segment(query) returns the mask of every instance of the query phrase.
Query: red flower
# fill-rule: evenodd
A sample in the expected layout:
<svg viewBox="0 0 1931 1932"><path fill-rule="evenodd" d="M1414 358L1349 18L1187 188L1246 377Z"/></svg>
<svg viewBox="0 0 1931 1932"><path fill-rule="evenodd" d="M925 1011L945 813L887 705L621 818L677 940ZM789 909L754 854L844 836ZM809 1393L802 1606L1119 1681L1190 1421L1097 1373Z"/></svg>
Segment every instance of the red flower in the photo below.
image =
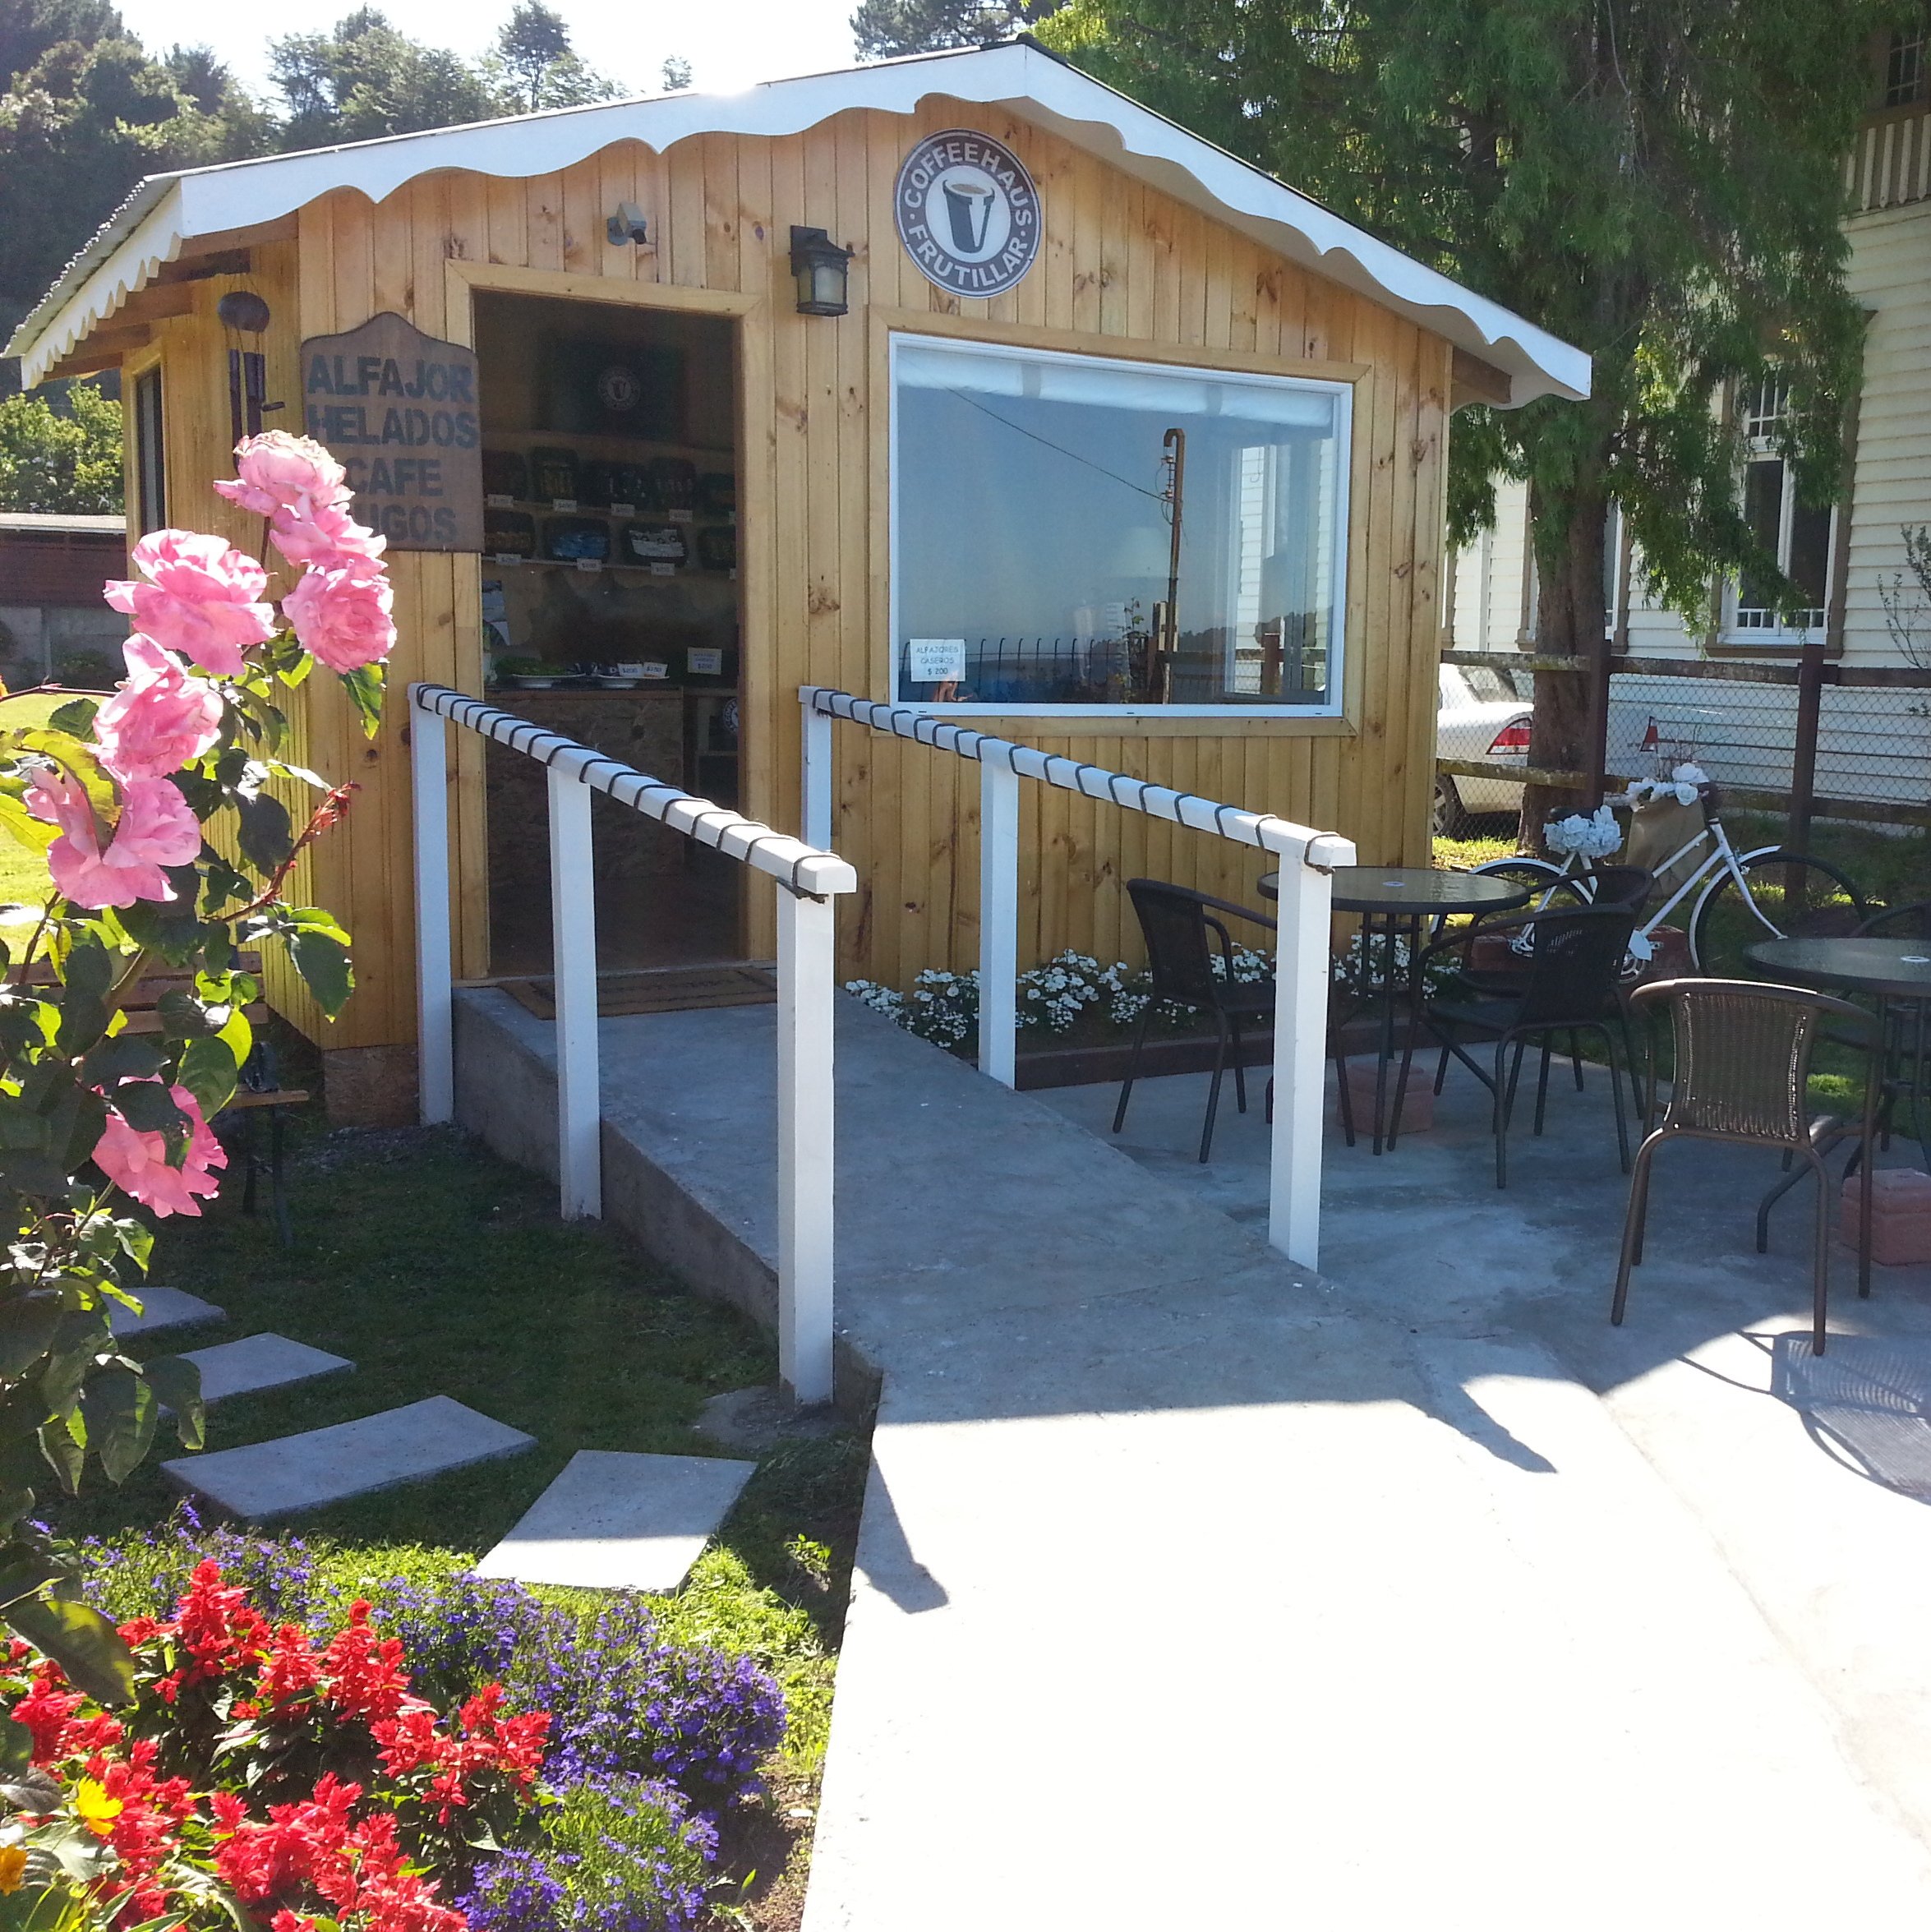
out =
<svg viewBox="0 0 1931 1932"><path fill-rule="evenodd" d="M62 1690L65 1680L57 1665L46 1662L35 1671L30 1692L14 1704L11 1716L30 1731L33 1739L31 1761L41 1767L56 1762L62 1754L62 1742L73 1713L85 1700L81 1692Z"/></svg>
<svg viewBox="0 0 1931 1932"><path fill-rule="evenodd" d="M305 1633L295 1624L284 1624L275 1630L272 1647L260 1678L261 1697L271 1706L291 1700L314 1689L320 1682L323 1667Z"/></svg>
<svg viewBox="0 0 1931 1932"><path fill-rule="evenodd" d="M174 1625L164 1632L173 1635L196 1662L184 1677L187 1682L221 1676L256 1662L266 1650L270 1630L265 1621L248 1604L245 1588L223 1587L219 1565L210 1558L196 1567L188 1592L179 1605Z"/></svg>
<svg viewBox="0 0 1931 1932"><path fill-rule="evenodd" d="M368 1625L371 1605L359 1598L351 1607L349 1624L333 1639L321 1657L325 1693L330 1704L348 1714L371 1722L392 1718L402 1708L409 1682L403 1667L403 1648L399 1639L380 1639Z"/></svg>

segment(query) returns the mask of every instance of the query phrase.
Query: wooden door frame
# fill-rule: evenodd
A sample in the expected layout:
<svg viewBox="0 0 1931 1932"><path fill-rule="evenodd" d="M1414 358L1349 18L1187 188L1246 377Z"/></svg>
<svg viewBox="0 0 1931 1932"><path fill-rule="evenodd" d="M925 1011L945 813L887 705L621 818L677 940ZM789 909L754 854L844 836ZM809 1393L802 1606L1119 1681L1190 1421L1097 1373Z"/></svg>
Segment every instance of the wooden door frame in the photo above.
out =
<svg viewBox="0 0 1931 1932"><path fill-rule="evenodd" d="M754 639L773 639L771 576L767 554L775 531L772 424L775 416L770 310L767 298L740 293L451 258L445 262L447 339L473 348L477 293L521 295L709 316L734 323L737 390L735 430L737 454L740 778L739 809L748 816L773 823L774 746L757 744L755 720L777 714L777 696L764 689L777 672L771 652L754 650ZM457 651L466 690L482 695L480 588L482 558L477 555L473 591L459 602ZM748 901L749 872L740 883L737 945L748 957L765 925ZM486 842L486 805L477 816Z"/></svg>

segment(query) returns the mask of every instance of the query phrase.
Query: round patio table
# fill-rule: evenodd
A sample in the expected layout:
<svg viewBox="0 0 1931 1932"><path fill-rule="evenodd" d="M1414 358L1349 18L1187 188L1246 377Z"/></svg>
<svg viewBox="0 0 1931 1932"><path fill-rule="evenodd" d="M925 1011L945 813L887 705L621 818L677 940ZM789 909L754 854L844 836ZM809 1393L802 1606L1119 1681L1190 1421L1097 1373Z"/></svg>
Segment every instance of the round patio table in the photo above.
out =
<svg viewBox="0 0 1931 1932"><path fill-rule="evenodd" d="M1357 866L1333 869L1333 910L1361 915L1361 996L1347 1018L1368 1003L1368 994L1377 984L1384 991L1377 1064L1372 1150L1376 1155L1395 1145L1403 1093L1397 1091L1391 1115L1388 1110L1388 1071L1395 1051L1395 1015L1399 996L1406 993L1410 1034L1421 1025L1421 980L1411 970L1403 980L1396 941L1405 938L1410 967L1418 956L1424 923L1457 914L1495 913L1514 910L1528 903L1533 888L1519 881L1496 876L1418 868ZM1259 878L1256 889L1266 898L1278 899L1278 872L1269 872ZM1381 967L1377 976L1371 963L1377 941L1381 947Z"/></svg>
<svg viewBox="0 0 1931 1932"><path fill-rule="evenodd" d="M1779 978L1800 984L1859 991L1875 998L1879 1036L1889 1057L1893 1002L1899 1007L1898 1052L1908 1077L1892 1081L1886 1069L1880 1076L1887 1104L1896 1093L1909 1096L1925 1168L1931 1170L1931 1123L1925 1102L1928 1008L1931 1008L1931 941L1904 938L1853 936L1765 939L1745 947L1745 957ZM1907 1046L1901 1035L1906 1027L1912 1035Z"/></svg>

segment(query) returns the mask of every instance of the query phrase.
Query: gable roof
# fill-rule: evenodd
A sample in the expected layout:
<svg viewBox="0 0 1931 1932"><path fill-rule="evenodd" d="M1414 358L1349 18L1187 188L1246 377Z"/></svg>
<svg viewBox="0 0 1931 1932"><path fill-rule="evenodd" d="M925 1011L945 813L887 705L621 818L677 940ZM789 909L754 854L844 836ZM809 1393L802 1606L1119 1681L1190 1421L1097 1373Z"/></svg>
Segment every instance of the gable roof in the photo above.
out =
<svg viewBox="0 0 1931 1932"><path fill-rule="evenodd" d="M587 106L149 177L80 252L8 344L32 385L124 301L197 239L274 221L334 189L353 187L378 202L418 175L450 168L518 178L560 171L618 141L637 140L657 152L701 132L774 136L793 135L854 107L910 115L929 95L1006 108L1251 237L1265 247L1387 306L1507 374L1511 407L1548 394L1578 399L1589 392L1588 355L1376 238L1267 174L1026 41L1016 41L764 83L735 95L678 94Z"/></svg>

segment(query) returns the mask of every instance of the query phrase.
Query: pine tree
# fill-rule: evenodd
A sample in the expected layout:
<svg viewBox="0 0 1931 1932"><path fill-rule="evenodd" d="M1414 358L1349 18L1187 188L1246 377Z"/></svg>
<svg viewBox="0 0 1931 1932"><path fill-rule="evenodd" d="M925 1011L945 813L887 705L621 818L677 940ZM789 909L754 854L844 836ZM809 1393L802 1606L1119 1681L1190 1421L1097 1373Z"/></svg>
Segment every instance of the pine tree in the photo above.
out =
<svg viewBox="0 0 1931 1932"><path fill-rule="evenodd" d="M1498 474L1528 481L1538 573L1537 639L1543 652L1599 657L1605 644L1605 511L1621 505L1651 593L1697 625L1707 620L1714 583L1746 567L1793 606L1798 596L1755 542L1740 513L1739 445L1722 401L1777 370L1790 387L1787 452L1811 500L1828 500L1841 486L1843 410L1860 363L1862 317L1844 288L1842 160L1870 95L1868 44L1909 7L1877 0L1365 0L1339 10L1319 0L1075 0L1041 35L1096 73L1593 355L1590 399L1458 413L1451 467L1452 526L1463 537L1491 516ZM1532 764L1574 768L1592 754L1584 680L1539 680ZM1533 828L1552 796L1530 793L1523 818Z"/></svg>
<svg viewBox="0 0 1931 1932"><path fill-rule="evenodd" d="M1055 13L1065 0L862 0L850 23L861 61L941 49L970 47L1007 39Z"/></svg>

